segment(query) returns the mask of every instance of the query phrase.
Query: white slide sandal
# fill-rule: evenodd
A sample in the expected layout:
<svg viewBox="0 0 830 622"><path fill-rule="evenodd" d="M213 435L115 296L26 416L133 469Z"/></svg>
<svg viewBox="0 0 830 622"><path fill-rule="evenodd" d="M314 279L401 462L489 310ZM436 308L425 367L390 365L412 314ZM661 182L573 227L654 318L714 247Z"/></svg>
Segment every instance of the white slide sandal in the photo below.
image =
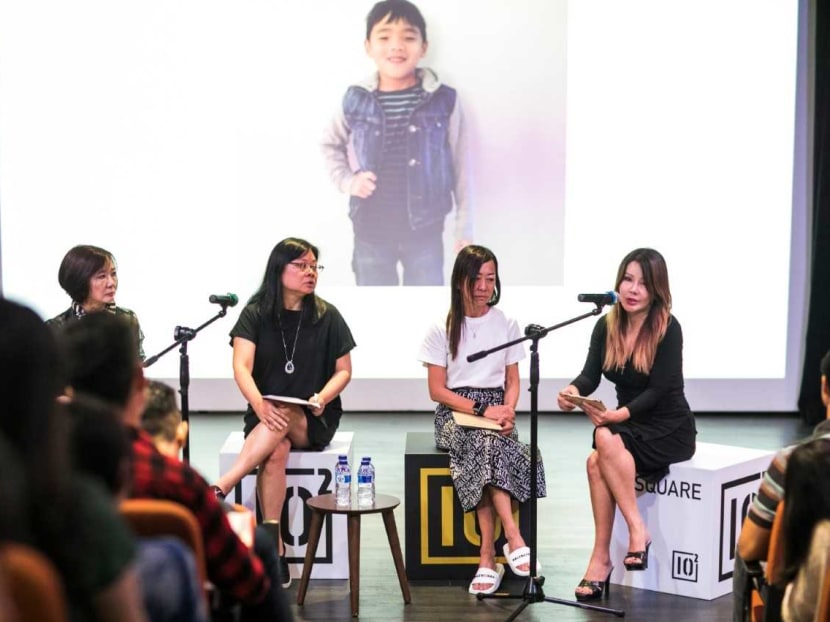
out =
<svg viewBox="0 0 830 622"><path fill-rule="evenodd" d="M525 577L530 575L529 570L522 570L517 567L525 563L529 566L531 552L529 547L525 546L519 548L511 552L509 548L509 544L505 543L503 547L503 552L506 559L511 570L515 575ZM541 564L537 559L536 566L537 575L541 570Z"/></svg>
<svg viewBox="0 0 830 622"><path fill-rule="evenodd" d="M505 572L504 566L497 562L495 570L484 567L479 567L475 575L470 584L468 591L471 594L492 594L499 588ZM476 584L484 584L489 586L487 588L478 590L473 587Z"/></svg>

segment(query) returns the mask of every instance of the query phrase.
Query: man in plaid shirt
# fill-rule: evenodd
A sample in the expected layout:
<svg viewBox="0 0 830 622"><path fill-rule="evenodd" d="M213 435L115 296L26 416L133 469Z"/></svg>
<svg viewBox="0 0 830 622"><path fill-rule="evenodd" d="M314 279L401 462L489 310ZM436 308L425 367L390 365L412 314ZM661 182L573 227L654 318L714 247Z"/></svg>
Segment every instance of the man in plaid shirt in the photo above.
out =
<svg viewBox="0 0 830 622"><path fill-rule="evenodd" d="M140 430L140 418L144 407L146 382L129 325L118 317L110 314L97 313L63 327L61 335L68 355L70 383L75 391L89 393L112 403L122 410L123 419L131 434L133 451L132 477L130 496L137 498L154 498L174 501L188 508L198 520L203 536L208 578L219 591L242 604L242 620L292 620L291 613L280 585L276 544L270 534L260 527L255 532L254 550L249 550L232 529L222 506L203 477L188 465L176 459L162 455L155 447L150 436Z"/></svg>

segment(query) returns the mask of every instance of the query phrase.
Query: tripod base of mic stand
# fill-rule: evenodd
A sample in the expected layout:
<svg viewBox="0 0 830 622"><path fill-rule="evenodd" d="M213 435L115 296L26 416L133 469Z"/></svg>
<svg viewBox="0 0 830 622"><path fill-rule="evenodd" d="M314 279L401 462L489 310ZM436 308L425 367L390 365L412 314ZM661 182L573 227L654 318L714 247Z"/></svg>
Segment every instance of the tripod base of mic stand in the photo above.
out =
<svg viewBox="0 0 830 622"><path fill-rule="evenodd" d="M505 621L509 622L514 621L528 605L539 602L547 602L607 613L620 617L626 616L624 611L589 604L585 602L564 600L545 596L542 587L545 581L545 577L529 576L522 594L513 594L498 592L491 594L477 594L477 600L492 599L519 599L523 601L519 606Z"/></svg>

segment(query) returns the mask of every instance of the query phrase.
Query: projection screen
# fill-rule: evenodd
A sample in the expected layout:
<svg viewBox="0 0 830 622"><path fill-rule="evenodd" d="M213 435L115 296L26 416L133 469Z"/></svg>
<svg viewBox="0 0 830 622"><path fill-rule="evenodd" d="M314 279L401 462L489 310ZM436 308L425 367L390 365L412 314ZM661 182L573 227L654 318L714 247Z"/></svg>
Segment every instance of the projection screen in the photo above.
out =
<svg viewBox="0 0 830 622"><path fill-rule="evenodd" d="M805 295L807 152L806 8L795 0L706 0L689 4L656 0L569 2L556 0L421 0L430 45L423 63L458 92L469 140L471 206L476 242L492 248L499 257L503 287L501 307L523 325L550 326L590 310L576 294L610 290L620 258L639 245L658 248L668 261L675 313L685 332L684 364L689 402L696 411L795 411ZM190 407L195 410L237 410L245 405L232 379L228 333L246 300L260 283L270 249L284 236L306 237L321 248L319 294L340 308L359 346L353 351L354 379L343 397L346 410L425 410L432 407L416 352L429 322L447 314L448 287L356 287L351 267L352 233L347 197L332 186L323 163L319 140L348 87L374 70L363 46L369 2L224 1L2 0L0 4L0 233L3 295L33 306L46 319L68 308L69 300L57 283L57 268L65 252L76 243L96 244L113 252L119 264L118 303L138 313L149 356L172 344L175 326L197 327L217 313L207 296L234 292L242 302L189 343ZM593 319L552 332L540 342L540 410L555 410L555 392L582 369ZM148 375L178 384L180 354L176 348L147 370ZM445 281L449 278L454 245L451 213L445 228ZM614 400L604 383L598 396ZM530 405L525 391L519 408Z"/></svg>

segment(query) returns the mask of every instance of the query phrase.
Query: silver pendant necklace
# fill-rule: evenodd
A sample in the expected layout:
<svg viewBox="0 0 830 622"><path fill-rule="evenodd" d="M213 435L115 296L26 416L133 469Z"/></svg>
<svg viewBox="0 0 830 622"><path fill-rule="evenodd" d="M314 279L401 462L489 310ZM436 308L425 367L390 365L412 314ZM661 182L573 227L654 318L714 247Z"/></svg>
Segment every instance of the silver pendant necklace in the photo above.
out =
<svg viewBox="0 0 830 622"><path fill-rule="evenodd" d="M287 374L293 374L295 370L295 366L293 360L296 350L303 313L302 307L297 328L290 358L288 355L284 332L280 322L280 329L286 362L284 369Z"/></svg>

